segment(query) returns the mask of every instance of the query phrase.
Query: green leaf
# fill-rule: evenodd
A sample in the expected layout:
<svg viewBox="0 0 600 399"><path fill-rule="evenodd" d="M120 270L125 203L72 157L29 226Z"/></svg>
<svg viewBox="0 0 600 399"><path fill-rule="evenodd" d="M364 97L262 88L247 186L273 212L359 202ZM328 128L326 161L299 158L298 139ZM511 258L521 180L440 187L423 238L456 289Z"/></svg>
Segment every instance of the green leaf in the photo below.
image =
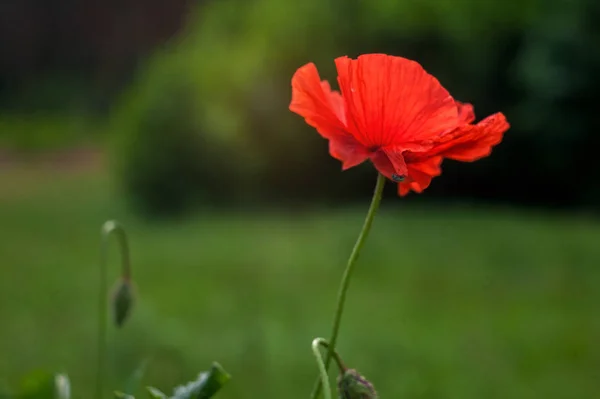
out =
<svg viewBox="0 0 600 399"><path fill-rule="evenodd" d="M137 393L144 375L145 375L147 367L150 361L149 359L144 359L138 366L130 376L127 380L125 384L124 392L120 392L123 394L133 395Z"/></svg>
<svg viewBox="0 0 600 399"><path fill-rule="evenodd" d="M215 362L209 371L200 373L197 379L188 383L188 384L176 387L173 395L169 399L208 399L214 396L223 386L232 377L223 369L221 365ZM151 398L165 399L169 397L157 389L152 387L147 387Z"/></svg>
<svg viewBox="0 0 600 399"><path fill-rule="evenodd" d="M153 387L147 387L147 389L149 393L151 398L162 399L166 399L167 397L166 395L159 390Z"/></svg>
<svg viewBox="0 0 600 399"><path fill-rule="evenodd" d="M189 383L184 386L180 386L175 389L173 399L208 399L215 395L231 377L222 367L221 365L215 362L208 372L199 373L198 379Z"/></svg>
<svg viewBox="0 0 600 399"><path fill-rule="evenodd" d="M135 397L131 395L118 391L116 391L114 392L115 398L122 399L135 399Z"/></svg>

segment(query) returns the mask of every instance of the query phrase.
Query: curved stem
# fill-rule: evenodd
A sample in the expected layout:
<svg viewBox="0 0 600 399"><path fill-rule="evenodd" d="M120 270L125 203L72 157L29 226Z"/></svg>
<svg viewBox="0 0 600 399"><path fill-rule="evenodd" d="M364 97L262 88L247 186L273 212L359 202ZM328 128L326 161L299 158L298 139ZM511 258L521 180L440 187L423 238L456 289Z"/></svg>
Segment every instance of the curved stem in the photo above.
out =
<svg viewBox="0 0 600 399"><path fill-rule="evenodd" d="M386 179L382 174L378 174L378 176L371 203L361 231L359 235L349 258L343 274L339 289L336 308L328 351L325 361L325 368L327 371L334 352L339 332L340 325L350 280L353 272L355 263L370 231L371 226L375 215L379 207ZM311 395L311 399L316 399L320 392L321 388L321 380L318 379Z"/></svg>
<svg viewBox="0 0 600 399"><path fill-rule="evenodd" d="M325 340L322 338L315 338L312 342L312 350L316 359L319 368L320 374L320 380L324 388L324 393L325 399L331 399L331 390L329 381L329 377L327 372L325 364L323 361L319 347L319 345Z"/></svg>
<svg viewBox="0 0 600 399"><path fill-rule="evenodd" d="M333 357L337 364L339 369L340 373L344 373L347 369L341 358L341 357L337 351L338 350L334 350L333 355ZM328 349L330 348L330 346L327 341L321 338L319 342L321 346L322 346Z"/></svg>
<svg viewBox="0 0 600 399"><path fill-rule="evenodd" d="M99 297L97 342L98 350L97 358L96 391L96 399L101 399L103 395L103 388L105 376L105 360L107 344L107 311L106 304L108 289L108 270L107 266L108 260L108 246L110 236L113 232L117 234L121 257L121 277L126 280L131 280L131 269L129 257L129 248L127 238L125 231L121 225L115 221L108 221L103 224L101 235L102 239L101 257L100 268L100 284Z"/></svg>

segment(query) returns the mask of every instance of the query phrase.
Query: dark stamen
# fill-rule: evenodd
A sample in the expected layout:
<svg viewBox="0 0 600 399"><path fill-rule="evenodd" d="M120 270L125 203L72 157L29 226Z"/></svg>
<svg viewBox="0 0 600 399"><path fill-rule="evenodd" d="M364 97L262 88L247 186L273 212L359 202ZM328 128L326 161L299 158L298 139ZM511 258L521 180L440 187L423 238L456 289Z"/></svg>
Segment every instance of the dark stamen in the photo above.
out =
<svg viewBox="0 0 600 399"><path fill-rule="evenodd" d="M405 177L405 176L400 175L396 174L392 174L392 180L395 182L400 182L404 181Z"/></svg>

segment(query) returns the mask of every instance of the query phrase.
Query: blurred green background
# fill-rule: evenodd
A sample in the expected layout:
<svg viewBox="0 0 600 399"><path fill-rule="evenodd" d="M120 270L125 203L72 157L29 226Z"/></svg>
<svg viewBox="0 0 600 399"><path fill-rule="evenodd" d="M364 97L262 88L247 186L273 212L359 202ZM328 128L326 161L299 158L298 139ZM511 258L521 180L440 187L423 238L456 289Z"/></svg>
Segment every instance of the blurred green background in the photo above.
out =
<svg viewBox="0 0 600 399"><path fill-rule="evenodd" d="M444 163L444 171L424 194L398 199L391 184L352 283L339 346L344 359L372 380L384 398L589 398L600 392L600 318L597 314L600 278L599 167L596 162L600 123L597 117L600 61L600 4L592 0L403 0L304 0L125 1L121 2L9 0L0 3L0 372L0 386L13 387L26 371L37 368L69 372L77 397L89 397L95 370L95 337L100 227L106 219L117 218L129 229L138 299L132 318L121 331L110 329L110 385L119 388L142 361L149 360L144 382L165 389L192 378L216 359L234 376L220 397L307 398L317 372L309 347L312 337L328 335L338 281L363 219L374 182L374 171L367 165L341 173L339 162L328 156L326 142L289 109L291 74L306 62L315 61L323 78L335 82L334 57L380 52L416 59L461 101L473 103L479 119L501 110L513 125L491 157L472 164ZM117 278L117 254L111 252L112 277Z"/></svg>

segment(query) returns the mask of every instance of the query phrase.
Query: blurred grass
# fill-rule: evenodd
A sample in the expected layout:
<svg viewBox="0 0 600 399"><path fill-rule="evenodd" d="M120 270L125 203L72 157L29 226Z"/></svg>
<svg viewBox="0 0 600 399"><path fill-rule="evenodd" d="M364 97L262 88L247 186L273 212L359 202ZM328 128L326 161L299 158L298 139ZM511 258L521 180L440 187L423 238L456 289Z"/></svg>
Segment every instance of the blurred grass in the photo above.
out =
<svg viewBox="0 0 600 399"><path fill-rule="evenodd" d="M234 376L220 397L306 398L317 373L309 348L313 336L328 336L338 280L366 209L340 209L317 212L221 213L207 211L185 221L148 224L129 214L103 172L73 173L16 169L0 173L0 377L11 383L32 367L67 372L81 398L91 392L95 362L96 290L100 226L108 218L118 218L129 229L135 278L140 296L132 318L122 331L110 331L111 367L115 388L120 388L130 373L147 357L151 359L144 382L165 389L190 379L216 359ZM580 217L548 216L501 210L495 212L465 208L394 208L399 199L386 198L352 283L339 346L347 364L357 368L374 382L383 398L588 398L600 391L600 317L596 311L600 299L600 224ZM112 250L113 280L117 275L117 254Z"/></svg>

